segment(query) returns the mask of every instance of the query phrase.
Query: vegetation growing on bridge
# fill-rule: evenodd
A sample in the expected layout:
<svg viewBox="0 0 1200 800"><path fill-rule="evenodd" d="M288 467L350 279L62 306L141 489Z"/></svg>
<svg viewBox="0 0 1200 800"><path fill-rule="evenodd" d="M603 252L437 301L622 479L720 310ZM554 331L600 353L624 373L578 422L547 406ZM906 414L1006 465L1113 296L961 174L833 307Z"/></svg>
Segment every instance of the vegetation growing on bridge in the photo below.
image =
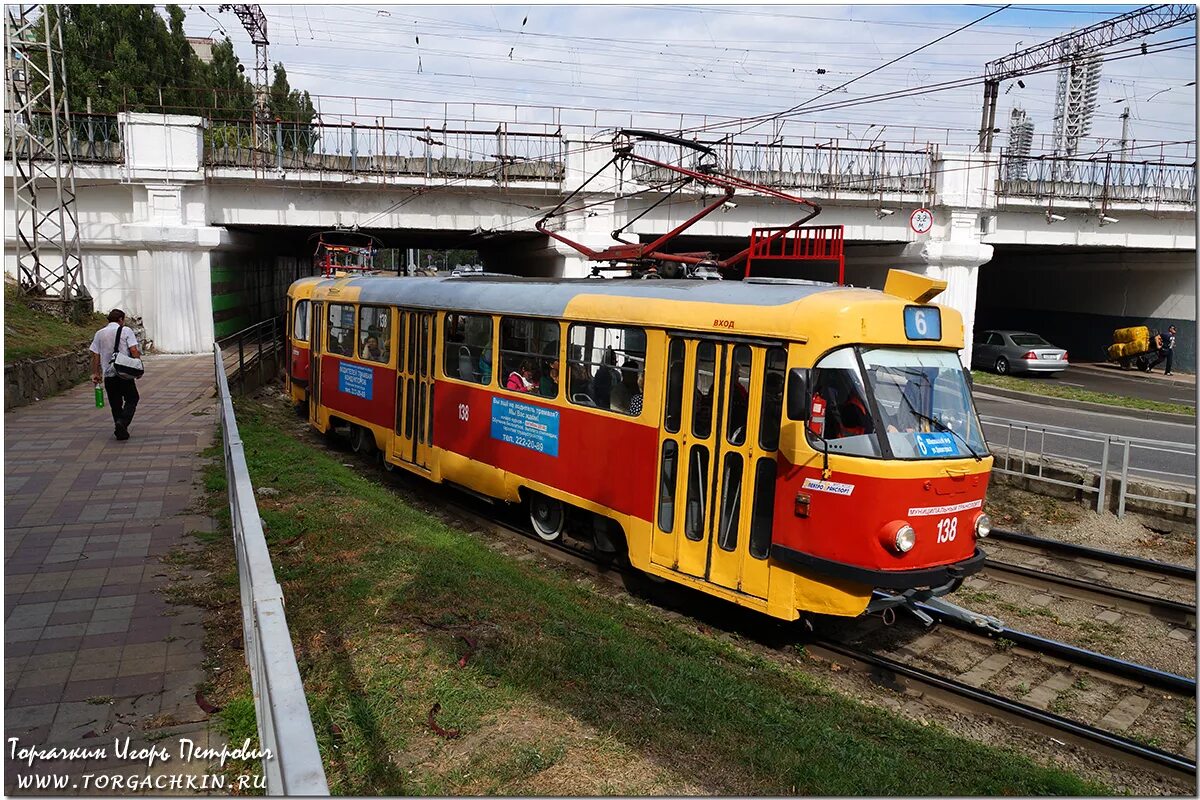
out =
<svg viewBox="0 0 1200 800"><path fill-rule="evenodd" d="M259 503L277 577L286 593L288 619L333 794L900 794L1038 794L1105 793L1104 787L1032 763L1021 755L956 738L935 724L925 727L848 699L824 684L821 667L803 657L772 659L730 637L714 634L689 619L674 621L623 592L581 580L576 570L532 560L520 545L455 528L411 505L380 482L380 473L359 474L342 455L319 448L282 403L245 401L237 407L239 427ZM227 643L239 623L238 592L227 533L213 533L204 560L215 584L190 589L221 618L209 628L211 642L229 667L206 690L217 704L249 691L233 677L244 654ZM228 514L220 458L205 478L217 513Z"/></svg>

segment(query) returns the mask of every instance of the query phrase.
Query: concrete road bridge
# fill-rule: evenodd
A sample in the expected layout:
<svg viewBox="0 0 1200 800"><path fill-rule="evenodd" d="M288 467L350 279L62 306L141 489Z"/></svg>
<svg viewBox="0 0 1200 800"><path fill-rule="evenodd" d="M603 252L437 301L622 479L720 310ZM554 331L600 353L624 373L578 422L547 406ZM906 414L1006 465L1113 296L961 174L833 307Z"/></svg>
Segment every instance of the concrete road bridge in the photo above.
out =
<svg viewBox="0 0 1200 800"><path fill-rule="evenodd" d="M395 247L476 248L489 270L530 275L586 276L591 266L573 250L535 231L534 224L611 158L612 128L471 121L388 121L271 126L267 145L256 148L250 122L213 121L194 116L126 113L117 116L75 115L67 143L74 155L85 283L100 309L118 306L143 319L149 337L164 352L205 352L220 326L276 314L287 282L309 272L310 233L338 226L361 227ZM716 147L724 167L737 175L813 199L825 208L816 223L845 225L848 283L879 287L889 267L902 267L948 280L943 301L962 311L968 326L1033 328L1088 360L1106 344L1112 328L1125 324L1179 325L1181 368L1195 369L1195 151L1173 159L1152 148L1074 158L970 152L932 144L852 146L826 139L735 136ZM695 214L702 197L685 192L648 211L658 199L654 170L609 170L589 184L561 223L562 232L593 247L608 246L614 228L647 240ZM797 209L769 198L738 195L735 206L703 219L680 243L728 254L744 248L751 228L790 224ZM5 212L6 273L15 273L15 225L11 207ZM676 163L689 154L674 144L646 143L646 155ZM910 212L923 206L934 212L933 230L919 235L909 227ZM14 168L6 152L5 176L11 188Z"/></svg>

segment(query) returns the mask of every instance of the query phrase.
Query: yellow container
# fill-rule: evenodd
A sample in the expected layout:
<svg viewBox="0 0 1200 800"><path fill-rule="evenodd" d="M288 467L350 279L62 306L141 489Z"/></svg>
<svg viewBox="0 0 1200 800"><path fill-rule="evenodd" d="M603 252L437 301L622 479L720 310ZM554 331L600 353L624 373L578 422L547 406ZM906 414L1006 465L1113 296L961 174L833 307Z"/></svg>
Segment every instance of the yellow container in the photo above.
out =
<svg viewBox="0 0 1200 800"><path fill-rule="evenodd" d="M1149 329L1143 325L1137 327L1133 327L1118 329L1114 331L1113 338L1114 342L1123 344L1138 343L1142 343L1148 345L1149 337Z"/></svg>

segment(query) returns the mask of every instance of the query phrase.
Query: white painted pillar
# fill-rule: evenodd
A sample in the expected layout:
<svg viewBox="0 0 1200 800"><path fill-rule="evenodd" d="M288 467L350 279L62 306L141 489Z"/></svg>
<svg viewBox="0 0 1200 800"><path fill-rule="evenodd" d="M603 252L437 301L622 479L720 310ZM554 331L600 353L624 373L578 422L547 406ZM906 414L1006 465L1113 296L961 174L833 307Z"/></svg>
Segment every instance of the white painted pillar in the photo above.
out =
<svg viewBox="0 0 1200 800"><path fill-rule="evenodd" d="M993 247L981 241L985 220L995 205L994 184L997 162L997 155L985 153L942 153L934 163L935 181L934 226L928 234L918 236L904 248L903 258L928 276L946 280L947 288L935 302L954 308L962 314L965 340L961 356L964 366L969 368L972 350L979 267L992 259Z"/></svg>
<svg viewBox="0 0 1200 800"><path fill-rule="evenodd" d="M203 150L203 121L200 117L126 113L121 116L125 179L135 186L131 221L118 227L121 241L137 250L139 307L125 308L128 314L141 317L148 337L159 351L178 353L208 352L214 340L209 251L230 242L226 230L207 225L207 191L204 183Z"/></svg>

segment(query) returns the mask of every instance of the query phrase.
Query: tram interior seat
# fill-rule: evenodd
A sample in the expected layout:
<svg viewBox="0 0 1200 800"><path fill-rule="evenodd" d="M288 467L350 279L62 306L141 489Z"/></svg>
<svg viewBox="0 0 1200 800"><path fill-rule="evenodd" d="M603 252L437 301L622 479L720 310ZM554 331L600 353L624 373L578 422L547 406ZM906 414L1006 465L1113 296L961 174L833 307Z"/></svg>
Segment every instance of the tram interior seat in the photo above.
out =
<svg viewBox="0 0 1200 800"><path fill-rule="evenodd" d="M468 347L464 345L460 345L458 349L458 377L463 380L478 382L478 375L474 367L474 362Z"/></svg>

